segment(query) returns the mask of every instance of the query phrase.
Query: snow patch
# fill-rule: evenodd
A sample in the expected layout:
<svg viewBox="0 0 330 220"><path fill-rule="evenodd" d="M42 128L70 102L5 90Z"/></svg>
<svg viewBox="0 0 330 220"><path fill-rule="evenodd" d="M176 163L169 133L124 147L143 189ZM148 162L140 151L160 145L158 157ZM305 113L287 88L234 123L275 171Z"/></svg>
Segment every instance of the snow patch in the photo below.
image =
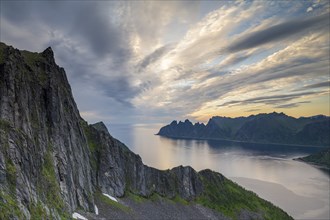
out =
<svg viewBox="0 0 330 220"><path fill-rule="evenodd" d="M95 214L98 215L99 213L99 211L97 206L95 205L94 204Z"/></svg>
<svg viewBox="0 0 330 220"><path fill-rule="evenodd" d="M116 198L104 193L103 194L103 195L116 202L118 202L118 200Z"/></svg>
<svg viewBox="0 0 330 220"><path fill-rule="evenodd" d="M84 220L88 220L88 219L78 213L74 212L72 215L72 218L75 219Z"/></svg>

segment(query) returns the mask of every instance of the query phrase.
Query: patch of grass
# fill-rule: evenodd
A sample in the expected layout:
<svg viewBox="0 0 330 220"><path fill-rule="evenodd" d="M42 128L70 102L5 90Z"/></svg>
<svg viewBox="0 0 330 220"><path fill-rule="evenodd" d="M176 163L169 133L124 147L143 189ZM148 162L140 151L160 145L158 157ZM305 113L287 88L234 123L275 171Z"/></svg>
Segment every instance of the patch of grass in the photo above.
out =
<svg viewBox="0 0 330 220"><path fill-rule="evenodd" d="M97 140L94 137L92 129L89 126L84 120L81 120L80 123L84 131L85 135L87 139L88 146L91 153L90 162L93 170L97 171L98 169L98 163L97 158L100 152L99 152Z"/></svg>
<svg viewBox="0 0 330 220"><path fill-rule="evenodd" d="M142 203L148 201L148 199L142 196L129 192L127 194L126 192L126 197L130 198L131 199L135 202L138 203Z"/></svg>
<svg viewBox="0 0 330 220"><path fill-rule="evenodd" d="M171 200L174 201L176 203L177 203L185 205L189 205L190 203L189 202L178 195L177 195Z"/></svg>
<svg viewBox="0 0 330 220"><path fill-rule="evenodd" d="M42 71L37 71L37 76L39 81L43 86L47 81L48 77L46 73L44 68L41 69L36 66L37 63L45 63L45 59L44 58L40 53L34 52L25 51L21 51L21 55L22 54L26 64L33 70L34 70L38 69Z"/></svg>
<svg viewBox="0 0 330 220"><path fill-rule="evenodd" d="M25 51L21 51L21 53L23 56L26 63L31 67L33 67L38 61L42 61L43 59L43 58L40 53L34 52Z"/></svg>
<svg viewBox="0 0 330 220"><path fill-rule="evenodd" d="M1 190L0 193L0 219L25 219L18 205L17 200L13 194L9 194Z"/></svg>
<svg viewBox="0 0 330 220"><path fill-rule="evenodd" d="M204 190L203 194L196 199L195 202L210 208L218 211L226 215L235 219L237 218L237 213L243 210L245 210L257 213L262 213L265 219L292 219L289 215L277 207L270 203L260 198L254 193L246 190L235 183L223 177L217 178L215 173L202 176L203 186L204 184Z"/></svg>
<svg viewBox="0 0 330 220"><path fill-rule="evenodd" d="M118 202L112 200L106 196L99 192L97 192L96 195L102 202L110 206L120 210L124 212L131 212L132 210L128 207Z"/></svg>
<svg viewBox="0 0 330 220"><path fill-rule="evenodd" d="M11 192L15 193L16 189L17 172L16 167L12 160L9 157L5 159L6 169L6 178L9 185L9 188Z"/></svg>
<svg viewBox="0 0 330 220"><path fill-rule="evenodd" d="M93 135L91 129L90 129L88 124L86 123L88 122L82 121L81 120L80 124L82 127L86 136L88 143L89 148L92 153L94 153L97 149L97 145L96 141L93 137Z"/></svg>
<svg viewBox="0 0 330 220"><path fill-rule="evenodd" d="M0 120L0 129L5 130L3 131L8 132L11 126L9 122L7 120L1 119Z"/></svg>
<svg viewBox="0 0 330 220"><path fill-rule="evenodd" d="M45 155L44 160L44 161L41 172L41 177L40 182L38 186L38 193L44 195L46 204L51 208L54 208L60 215L62 219L67 219L69 218L69 214L67 212L65 208L64 202L61 196L60 187L57 180L54 166L53 161L53 156L52 158L50 147L48 147L48 149Z"/></svg>
<svg viewBox="0 0 330 220"><path fill-rule="evenodd" d="M31 219L41 220L42 219L48 219L47 213L46 210L40 202L36 203L32 203L29 207L29 211L31 216Z"/></svg>

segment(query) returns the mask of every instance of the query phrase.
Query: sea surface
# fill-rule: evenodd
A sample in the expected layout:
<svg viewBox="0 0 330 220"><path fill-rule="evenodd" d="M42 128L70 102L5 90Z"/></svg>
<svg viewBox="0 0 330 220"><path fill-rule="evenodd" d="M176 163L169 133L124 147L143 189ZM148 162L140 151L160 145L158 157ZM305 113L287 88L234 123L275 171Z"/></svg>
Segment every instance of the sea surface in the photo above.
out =
<svg viewBox="0 0 330 220"><path fill-rule="evenodd" d="M311 165L298 161L292 160L295 158L305 156L322 150L324 148L310 147L271 145L221 141L194 140L172 139L155 135L163 125L159 124L147 125L113 125L111 124L107 126L112 136L116 138L125 144L135 153L139 154L145 164L160 169L169 169L179 165L189 165L198 171L204 169L208 168L221 173L230 179L236 182L245 188L253 191L263 198L280 207L296 219L330 219L329 208L329 192L330 184L329 173L321 170Z"/></svg>

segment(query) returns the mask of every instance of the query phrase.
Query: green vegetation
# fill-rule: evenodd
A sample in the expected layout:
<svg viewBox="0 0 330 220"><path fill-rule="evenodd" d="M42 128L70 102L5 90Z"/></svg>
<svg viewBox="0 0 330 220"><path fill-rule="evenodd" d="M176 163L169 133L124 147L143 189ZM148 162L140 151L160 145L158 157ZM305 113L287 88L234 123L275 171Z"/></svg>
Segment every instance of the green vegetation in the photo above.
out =
<svg viewBox="0 0 330 220"><path fill-rule="evenodd" d="M16 182L17 176L16 178L17 173L16 168L13 162L10 158L6 158L5 162L6 164L6 178L9 185L9 187L10 191L14 193L16 189Z"/></svg>
<svg viewBox="0 0 330 220"><path fill-rule="evenodd" d="M40 202L36 203L38 204L32 203L29 208L29 209L31 217L31 219L40 220L44 219L48 219L47 213L46 210Z"/></svg>
<svg viewBox="0 0 330 220"><path fill-rule="evenodd" d="M131 199L135 202L138 203L142 203L148 201L148 199L142 196L129 192L124 194L126 195L125 196Z"/></svg>
<svg viewBox="0 0 330 220"><path fill-rule="evenodd" d="M34 52L25 51L21 51L22 54L26 63L31 67L33 67L36 63L37 62L43 60L43 58L40 53Z"/></svg>
<svg viewBox="0 0 330 220"><path fill-rule="evenodd" d="M65 207L60 191L60 187L57 180L55 170L51 153L51 149L49 148L45 155L41 173L41 177L40 182L38 186L38 193L44 195L46 201L45 201L48 206L55 209L60 215L62 219L68 219L69 217L68 213L66 212Z"/></svg>
<svg viewBox="0 0 330 220"><path fill-rule="evenodd" d="M176 195L172 200L173 202L185 205L189 205L189 202L178 195Z"/></svg>
<svg viewBox="0 0 330 220"><path fill-rule="evenodd" d="M13 193L7 194L5 191L4 193L1 189L0 194L0 219L12 219L15 217L19 219L25 219L22 217L24 217L19 208L16 198Z"/></svg>
<svg viewBox="0 0 330 220"><path fill-rule="evenodd" d="M315 154L313 154L299 159L305 162L311 163L322 167L323 168L330 169L330 148L328 148L324 150Z"/></svg>
<svg viewBox="0 0 330 220"><path fill-rule="evenodd" d="M21 52L24 58L25 62L31 69L35 69L37 63L41 63L46 61L45 60L43 56L39 53L36 52L22 51ZM43 69L40 73L40 71L37 72L37 76L40 83L43 85L47 82L48 77L44 69L43 67Z"/></svg>
<svg viewBox="0 0 330 220"><path fill-rule="evenodd" d="M80 123L83 129L87 139L89 149L92 155L90 158L90 162L93 170L97 170L98 169L98 165L96 155L98 154L97 149L98 144L97 143L94 137L91 129L87 123L83 120L81 120Z"/></svg>
<svg viewBox="0 0 330 220"><path fill-rule="evenodd" d="M104 203L110 206L115 208L116 209L126 212L131 212L132 210L128 207L118 202L112 200L106 196L99 192L97 192L96 195L97 199L98 198Z"/></svg>
<svg viewBox="0 0 330 220"><path fill-rule="evenodd" d="M3 131L8 132L10 128L11 127L9 122L3 119L0 119L0 129L5 130Z"/></svg>
<svg viewBox="0 0 330 220"><path fill-rule="evenodd" d="M265 219L283 219L292 219L289 215L280 209L276 207L270 203L260 198L254 193L246 190L241 187L235 183L223 177L223 179L218 178L214 178L210 179L203 176L202 179L204 187L204 193L196 199L196 202L202 205L218 211L226 215L235 219L237 218L237 213L243 210L250 211L256 213L261 213Z"/></svg>

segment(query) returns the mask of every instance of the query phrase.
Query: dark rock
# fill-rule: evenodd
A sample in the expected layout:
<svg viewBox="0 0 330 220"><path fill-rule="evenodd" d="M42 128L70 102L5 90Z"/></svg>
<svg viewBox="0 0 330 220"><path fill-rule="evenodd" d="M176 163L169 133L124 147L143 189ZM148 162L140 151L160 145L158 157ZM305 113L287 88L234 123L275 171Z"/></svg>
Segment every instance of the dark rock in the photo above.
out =
<svg viewBox="0 0 330 220"><path fill-rule="evenodd" d="M263 143L289 144L318 146L330 146L330 118L323 115L308 117L295 118L288 116L283 113L279 113L273 112L274 113L253 115L246 117L231 118L215 116L210 119L206 125L197 123L193 125L187 120L183 123L180 124L172 123L161 128L157 135L169 137L178 138L207 139L223 139L237 141L241 141Z"/></svg>
<svg viewBox="0 0 330 220"><path fill-rule="evenodd" d="M96 194L106 193L116 197L127 197L130 193L147 199L156 194L166 200L178 198L185 201L198 201L202 198L203 204L214 209L218 207L213 201L221 201L213 196L213 191L219 195L226 192L228 196L225 201L238 201L233 206L241 206L239 195L230 194L226 186L229 181L220 174L207 170L198 173L190 167L179 166L170 170L161 171L143 164L140 156L133 153L122 143L111 136L102 121L90 126L80 116L71 91L64 69L56 65L52 48L47 48L43 53L33 53L26 51L20 51L0 42L0 179L0 217L6 219L69 219L72 212L78 210L85 212L94 212ZM194 125L187 119L185 122L173 122L171 126L163 129L169 134L179 131L178 135L196 135L208 126L201 124ZM256 196L233 185L237 192L248 194L260 204L266 204L268 211L265 216L276 212L286 219L291 219L287 214ZM148 218L158 218L156 211L151 215L144 215ZM196 207L200 210L207 213L204 209L196 206L190 213L196 213ZM168 212L175 210L173 206L166 205ZM118 218L124 218L128 216L123 214ZM243 210L238 209L234 216ZM252 207L259 210L264 207ZM248 216L256 217L255 213ZM158 207L153 205L143 207ZM220 213L214 216L224 216ZM164 212L164 217L169 216ZM222 211L218 209L215 213Z"/></svg>

